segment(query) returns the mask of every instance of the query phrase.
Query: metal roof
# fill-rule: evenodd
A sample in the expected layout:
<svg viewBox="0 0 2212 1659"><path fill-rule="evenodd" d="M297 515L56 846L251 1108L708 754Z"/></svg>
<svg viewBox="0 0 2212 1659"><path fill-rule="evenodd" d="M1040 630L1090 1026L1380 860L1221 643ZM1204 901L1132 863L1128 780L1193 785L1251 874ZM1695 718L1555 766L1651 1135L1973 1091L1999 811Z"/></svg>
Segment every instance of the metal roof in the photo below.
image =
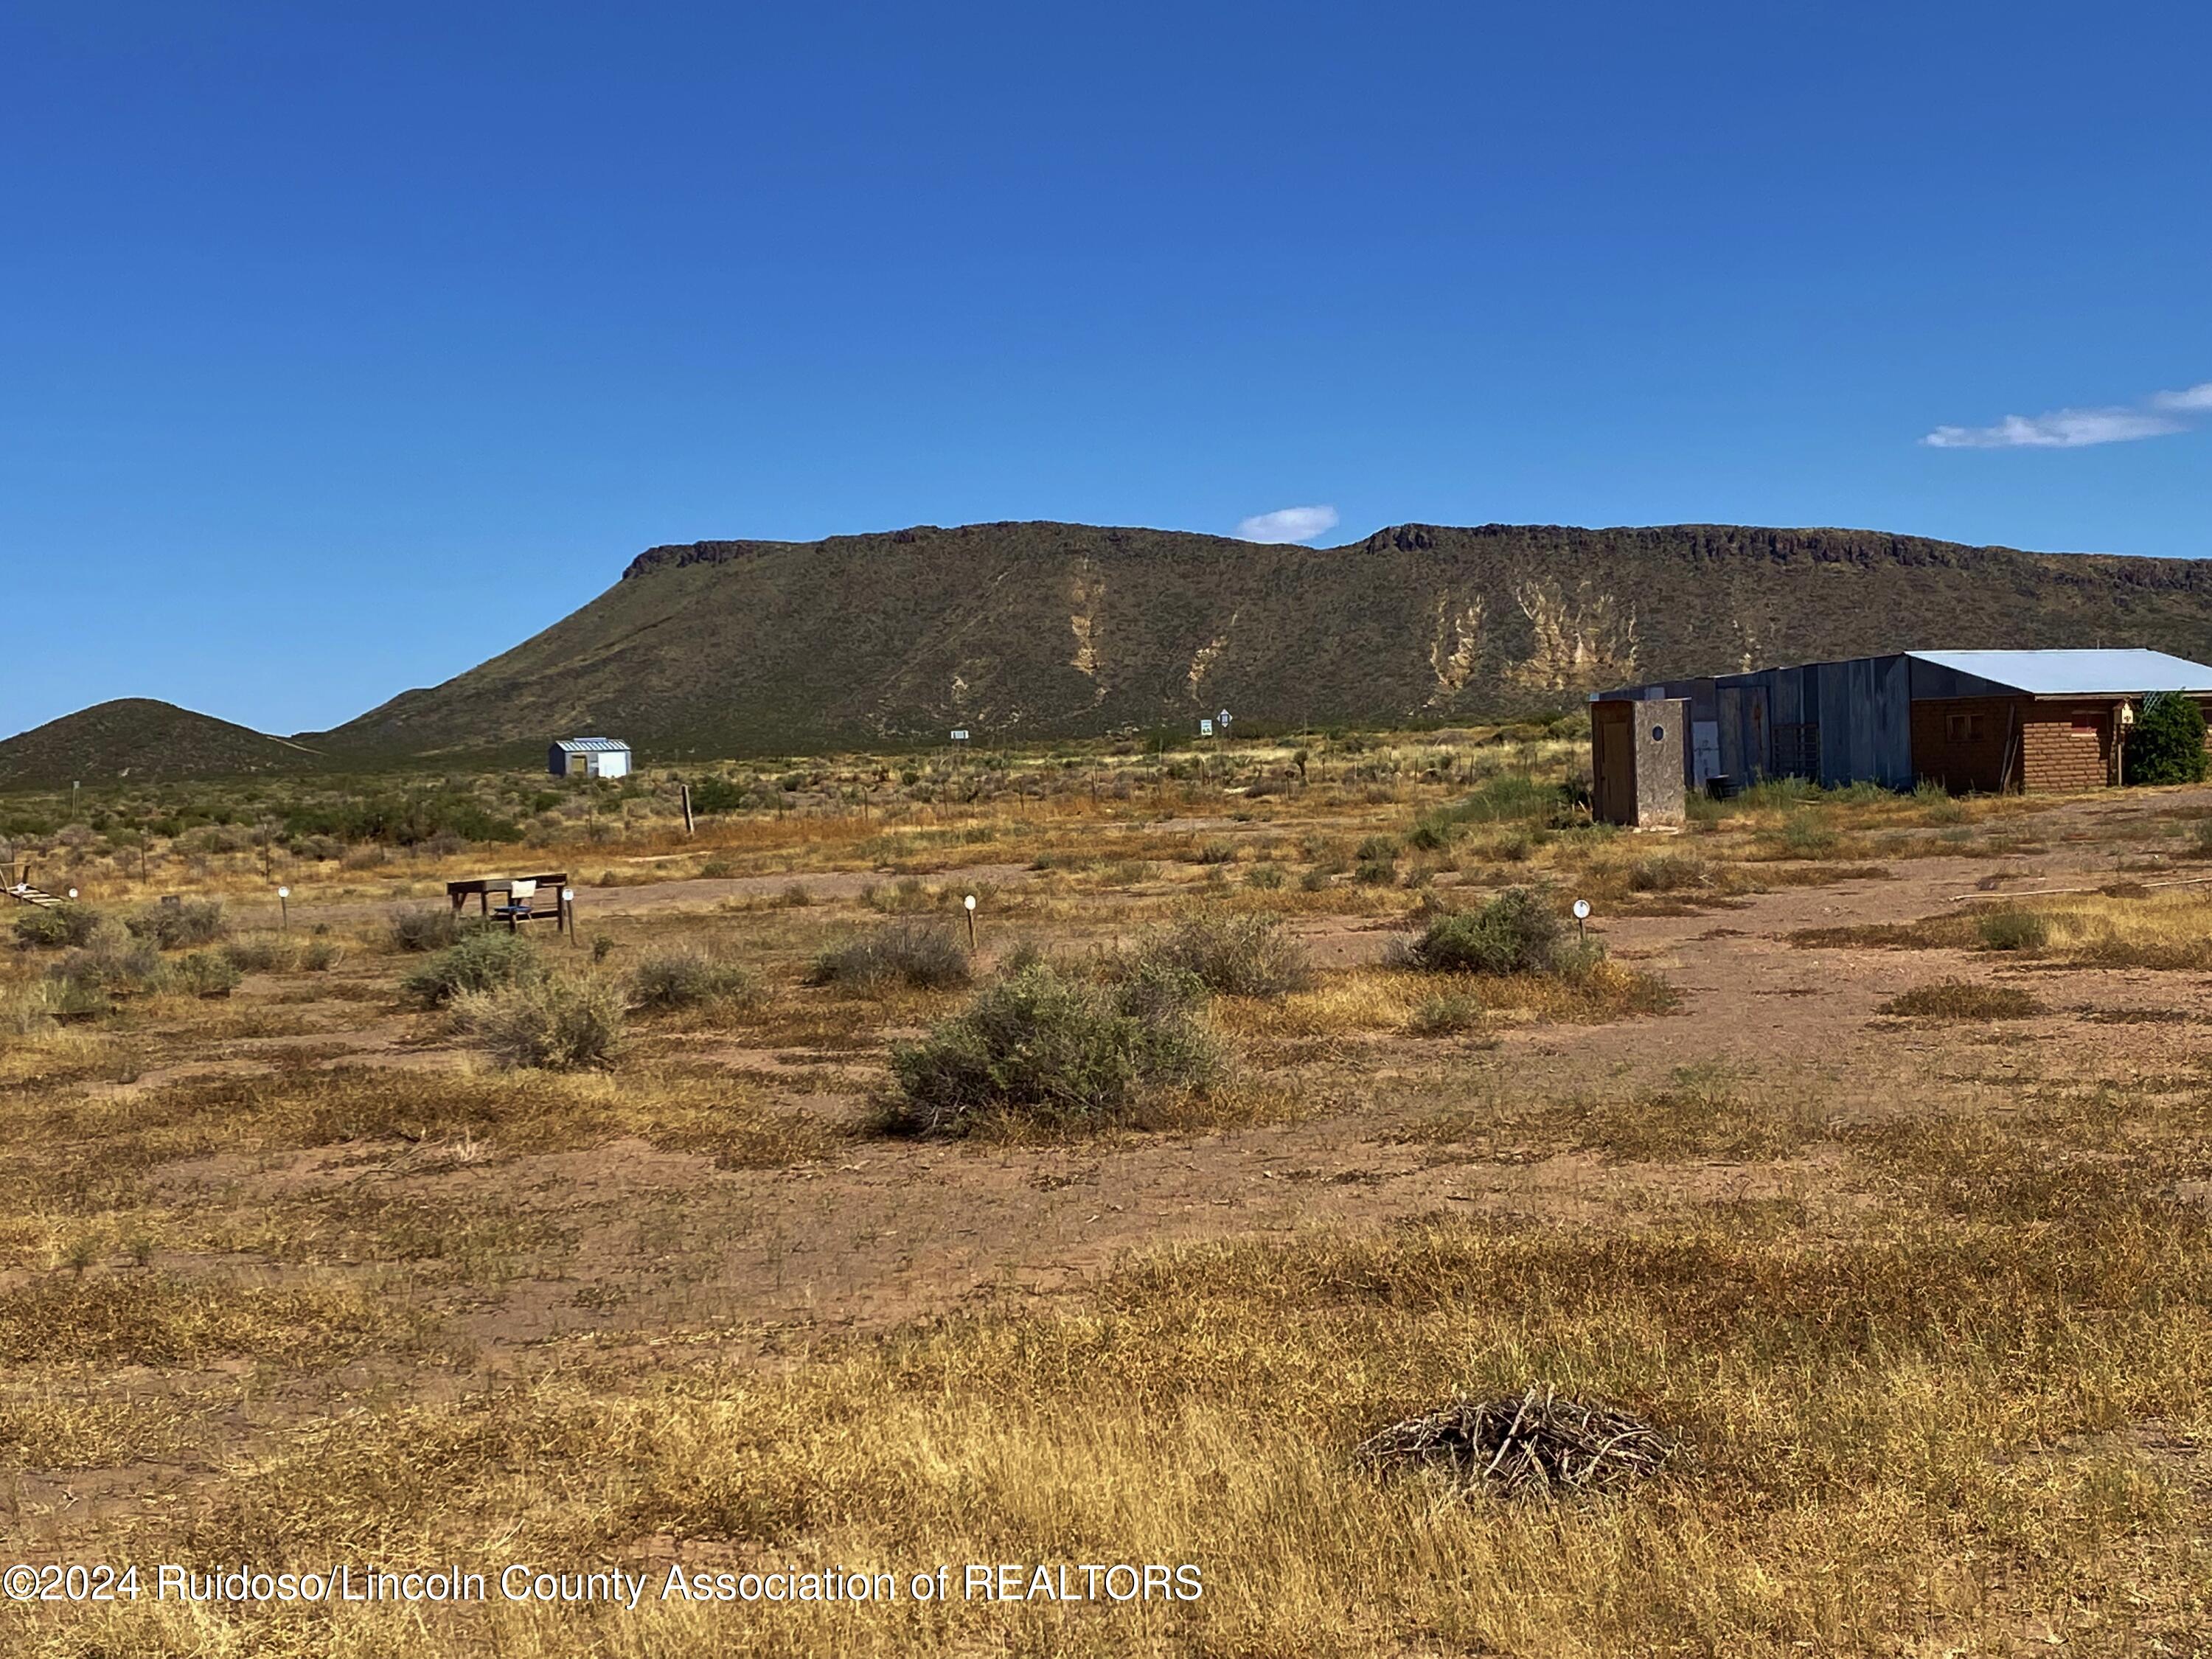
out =
<svg viewBox="0 0 2212 1659"><path fill-rule="evenodd" d="M629 746L625 741L605 738L592 737L556 740L554 746L567 753L628 752Z"/></svg>
<svg viewBox="0 0 2212 1659"><path fill-rule="evenodd" d="M2212 666L2148 649L2049 649L2018 650L1913 651L1904 655L2035 696L2114 696L2162 690L2212 691Z"/></svg>

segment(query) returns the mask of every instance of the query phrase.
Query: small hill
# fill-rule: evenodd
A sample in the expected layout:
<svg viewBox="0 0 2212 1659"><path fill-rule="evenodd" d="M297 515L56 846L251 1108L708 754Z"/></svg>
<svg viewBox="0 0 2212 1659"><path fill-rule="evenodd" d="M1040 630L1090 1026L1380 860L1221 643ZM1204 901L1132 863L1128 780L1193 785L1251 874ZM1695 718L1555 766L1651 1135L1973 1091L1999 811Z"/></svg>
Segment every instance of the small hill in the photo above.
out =
<svg viewBox="0 0 2212 1659"><path fill-rule="evenodd" d="M650 549L606 592L540 635L436 688L410 691L311 742L354 762L535 745L558 733L605 732L660 754L760 752L937 738L956 725L988 738L1045 738L1176 725L1228 706L1248 726L1485 719L1569 706L1590 690L1632 681L1908 648L2139 645L2212 659L2212 565L2195 561L2033 553L1864 531L1695 526L1595 530L1555 526L1397 526L1336 549L1266 545L1191 533L1044 522L920 528L807 543L706 542Z"/></svg>
<svg viewBox="0 0 2212 1659"><path fill-rule="evenodd" d="M135 698L106 701L0 742L0 787L46 787L119 781L171 781L191 778L308 769L320 758L310 748L161 701Z"/></svg>

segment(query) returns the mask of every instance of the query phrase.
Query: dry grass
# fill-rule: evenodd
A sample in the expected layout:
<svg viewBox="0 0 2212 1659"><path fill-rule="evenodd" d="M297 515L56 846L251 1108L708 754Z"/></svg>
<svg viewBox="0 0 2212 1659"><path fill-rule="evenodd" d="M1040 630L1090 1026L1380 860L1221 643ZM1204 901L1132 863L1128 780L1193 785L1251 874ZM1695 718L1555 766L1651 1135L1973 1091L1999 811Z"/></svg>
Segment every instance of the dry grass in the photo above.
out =
<svg viewBox="0 0 2212 1659"><path fill-rule="evenodd" d="M0 1606L0 1650L111 1656L1042 1653L1302 1659L1454 1653L1764 1655L2192 1651L2212 1621L2201 1492L2212 1486L2212 1239L2193 1194L2212 1177L2212 1094L2188 1047L2192 989L2163 981L2176 1023L2119 1030L1850 1023L1887 1072L1667 1065L1716 1041L1705 980L1681 1020L1598 1031L1676 1006L1663 982L1609 962L1569 978L1337 967L1215 998L1202 1017L1239 1080L1080 1140L1006 1132L975 1145L884 1142L866 1131L890 1050L961 1006L958 989L849 994L800 982L823 951L887 915L945 920L964 866L991 865L980 973L1031 943L1079 973L1128 955L1190 909L1398 922L1531 881L1660 911L1881 873L1837 860L2018 847L2027 804L1790 795L1705 806L1663 870L1564 811L1555 744L1531 784L1473 738L1325 752L1328 781L1248 797L1127 756L1096 801L1025 760L1016 794L851 814L711 821L696 843L647 818L570 866L641 885L716 867L759 880L725 911L586 912L605 975L651 1002L608 1072L497 1072L466 1057L442 1012L410 1007L381 933L389 902L477 860L412 855L361 872L357 947L325 974L278 950L228 1001L148 994L89 1018L0 1025L0 1510L25 1558L649 1569L641 1609ZM1374 1478L1356 1449L1383 1426L1450 1399L1516 1399L1534 1387L1615 1405L1681 1441L1665 1476L1616 1493L1500 1502ZM658 1599L672 1555L708 1571L983 1563L1153 1560L1202 1570L1198 1602L681 1607ZM2100 959L2183 966L2212 916L2185 889L2004 899L2046 920L2045 944L1975 960L2043 986ZM1990 951L1984 905L1900 928L1822 941ZM1357 878L1362 842L1397 842L1389 884ZM743 969L732 994L691 994L696 963ZM250 927L247 870L210 876ZM30 953L0 958L0 996L37 977ZM2084 1047L2142 1044L2101 1076ZM593 952L547 942L563 969Z"/></svg>
<svg viewBox="0 0 2212 1659"><path fill-rule="evenodd" d="M1906 991L1879 1006L1878 1012L1897 1016L1960 1021L1981 1021L2029 1018L2049 1012L2037 998L2021 988L1947 979Z"/></svg>

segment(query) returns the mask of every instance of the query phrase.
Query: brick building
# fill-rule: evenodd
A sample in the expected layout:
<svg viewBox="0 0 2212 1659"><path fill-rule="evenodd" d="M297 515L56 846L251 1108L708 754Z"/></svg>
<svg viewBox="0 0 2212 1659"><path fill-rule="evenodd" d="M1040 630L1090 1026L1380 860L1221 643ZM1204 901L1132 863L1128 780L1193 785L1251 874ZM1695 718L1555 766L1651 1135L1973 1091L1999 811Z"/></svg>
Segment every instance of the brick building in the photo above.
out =
<svg viewBox="0 0 2212 1659"><path fill-rule="evenodd" d="M1718 779L1739 784L1778 776L1806 777L1832 787L1865 780L1903 790L1925 779L1957 792L2068 792L2118 784L2126 729L2145 696L2166 690L2193 695L2212 716L2212 666L2142 649L1912 652L1645 685L1596 695L1594 704L1661 698L1687 700L1690 714L1684 736L1684 775L1694 789Z"/></svg>

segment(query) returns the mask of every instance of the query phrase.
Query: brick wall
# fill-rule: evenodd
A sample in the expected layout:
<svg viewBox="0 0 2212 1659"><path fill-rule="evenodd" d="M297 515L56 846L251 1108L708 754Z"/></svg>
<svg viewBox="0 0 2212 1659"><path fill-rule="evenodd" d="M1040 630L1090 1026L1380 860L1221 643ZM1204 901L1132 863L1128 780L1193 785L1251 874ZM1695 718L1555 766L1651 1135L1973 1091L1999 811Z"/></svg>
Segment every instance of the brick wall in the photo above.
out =
<svg viewBox="0 0 2212 1659"><path fill-rule="evenodd" d="M2004 787L2019 788L2021 782L2017 757L2021 727L2033 709L2029 699L1951 699L1916 701L1911 707L1911 756L1915 777L1933 780L1954 793L1995 793ZM2009 746L2016 757L2008 775L2005 756Z"/></svg>
<svg viewBox="0 0 2212 1659"><path fill-rule="evenodd" d="M2086 790L2104 787L2110 782L2114 704L2107 701L2073 704L2039 702L2031 707L2022 724L2021 769L2025 787L2031 792L2048 793Z"/></svg>

